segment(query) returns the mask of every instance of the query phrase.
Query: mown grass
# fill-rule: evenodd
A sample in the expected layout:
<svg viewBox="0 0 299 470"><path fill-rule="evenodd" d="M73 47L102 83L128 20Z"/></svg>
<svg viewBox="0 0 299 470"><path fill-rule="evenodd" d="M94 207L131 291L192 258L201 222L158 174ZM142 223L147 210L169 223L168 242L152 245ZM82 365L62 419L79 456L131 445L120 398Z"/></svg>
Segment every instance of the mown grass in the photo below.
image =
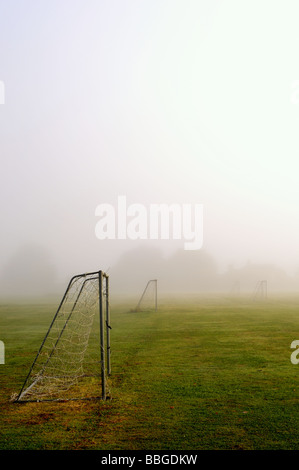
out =
<svg viewBox="0 0 299 470"><path fill-rule="evenodd" d="M108 382L113 400L17 404L10 401L11 394L18 392L55 311L55 306L49 304L41 305L2 305L0 311L0 338L6 346L6 365L0 365L0 438L0 449L42 449L161 450L193 450L242 449L246 450L279 449L290 450L299 449L298 420L299 416L298 383L299 366L290 363L291 341L299 338L299 301L295 299L278 299L258 304L242 299L235 301L219 297L215 299L187 299L166 300L157 312L131 313L128 305L111 305L111 320L112 374Z"/></svg>

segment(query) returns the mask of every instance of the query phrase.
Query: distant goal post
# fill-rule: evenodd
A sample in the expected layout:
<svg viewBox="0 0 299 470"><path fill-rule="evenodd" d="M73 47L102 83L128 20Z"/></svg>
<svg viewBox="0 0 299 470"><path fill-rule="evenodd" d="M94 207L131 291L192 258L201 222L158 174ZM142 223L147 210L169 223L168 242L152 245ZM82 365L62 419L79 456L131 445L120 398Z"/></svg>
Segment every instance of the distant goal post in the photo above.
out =
<svg viewBox="0 0 299 470"><path fill-rule="evenodd" d="M76 275L71 278L57 310L38 351L21 389L14 401L18 402L29 401L43 401L100 398L107 399L107 378L111 374L110 323L109 290L109 277L103 270Z"/></svg>
<svg viewBox="0 0 299 470"><path fill-rule="evenodd" d="M157 286L158 282L157 279L152 279L147 282L147 283L143 291L136 307L134 310L136 312L151 310L157 311L158 309L158 290Z"/></svg>
<svg viewBox="0 0 299 470"><path fill-rule="evenodd" d="M254 301L259 300L267 300L268 294L268 289L267 280L261 280L259 281L258 281L255 287L253 295L253 299Z"/></svg>

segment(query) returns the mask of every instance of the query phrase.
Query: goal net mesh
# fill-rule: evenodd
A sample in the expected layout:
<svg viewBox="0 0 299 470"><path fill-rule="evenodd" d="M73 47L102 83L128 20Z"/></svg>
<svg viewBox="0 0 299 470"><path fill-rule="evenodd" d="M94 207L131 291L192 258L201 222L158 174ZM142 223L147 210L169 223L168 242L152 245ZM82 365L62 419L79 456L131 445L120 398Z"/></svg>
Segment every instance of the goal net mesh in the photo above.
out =
<svg viewBox="0 0 299 470"><path fill-rule="evenodd" d="M99 303L99 275L95 274L75 276L70 283L33 364L18 399L22 401L37 401L86 397L94 394L98 395L101 389L102 371L101 353L100 334ZM104 289L101 294L107 295Z"/></svg>

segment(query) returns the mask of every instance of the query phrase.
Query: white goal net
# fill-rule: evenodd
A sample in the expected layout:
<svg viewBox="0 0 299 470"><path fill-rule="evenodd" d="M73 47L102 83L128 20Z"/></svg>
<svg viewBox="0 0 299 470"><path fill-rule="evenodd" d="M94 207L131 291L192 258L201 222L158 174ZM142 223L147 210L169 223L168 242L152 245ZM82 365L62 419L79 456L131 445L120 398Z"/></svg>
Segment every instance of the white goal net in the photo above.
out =
<svg viewBox="0 0 299 470"><path fill-rule="evenodd" d="M107 377L110 373L110 346L109 293L108 276L101 271L93 273L74 276L68 286L56 313L34 361L20 393L15 401L35 401L97 397L106 398Z"/></svg>

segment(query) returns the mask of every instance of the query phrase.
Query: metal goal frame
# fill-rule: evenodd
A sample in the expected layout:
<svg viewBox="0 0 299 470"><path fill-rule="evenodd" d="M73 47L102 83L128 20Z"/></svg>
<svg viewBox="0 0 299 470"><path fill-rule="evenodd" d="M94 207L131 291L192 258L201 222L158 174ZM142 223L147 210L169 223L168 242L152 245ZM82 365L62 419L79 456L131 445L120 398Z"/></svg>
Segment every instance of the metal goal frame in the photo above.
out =
<svg viewBox="0 0 299 470"><path fill-rule="evenodd" d="M106 379L111 373L111 362L110 329L111 331L110 320L109 289L109 277L103 270L89 272L73 276L70 280L60 303L44 338L37 353L28 373L19 393L15 399L14 402L41 401L59 401L59 398L37 399L25 399L26 392L34 385L34 382L29 384L32 372L39 358L48 337L74 283L78 281L83 283L76 297L72 308L66 319L47 361L49 361L70 320L74 310L79 300L83 290L87 283L91 280L98 282L98 297L99 335L99 357L100 369L99 374L101 377L101 385L100 396L91 398L96 398L107 399L107 383ZM82 397L78 398L68 398L70 400L79 399L90 399L90 397ZM64 397L63 401L68 400Z"/></svg>

